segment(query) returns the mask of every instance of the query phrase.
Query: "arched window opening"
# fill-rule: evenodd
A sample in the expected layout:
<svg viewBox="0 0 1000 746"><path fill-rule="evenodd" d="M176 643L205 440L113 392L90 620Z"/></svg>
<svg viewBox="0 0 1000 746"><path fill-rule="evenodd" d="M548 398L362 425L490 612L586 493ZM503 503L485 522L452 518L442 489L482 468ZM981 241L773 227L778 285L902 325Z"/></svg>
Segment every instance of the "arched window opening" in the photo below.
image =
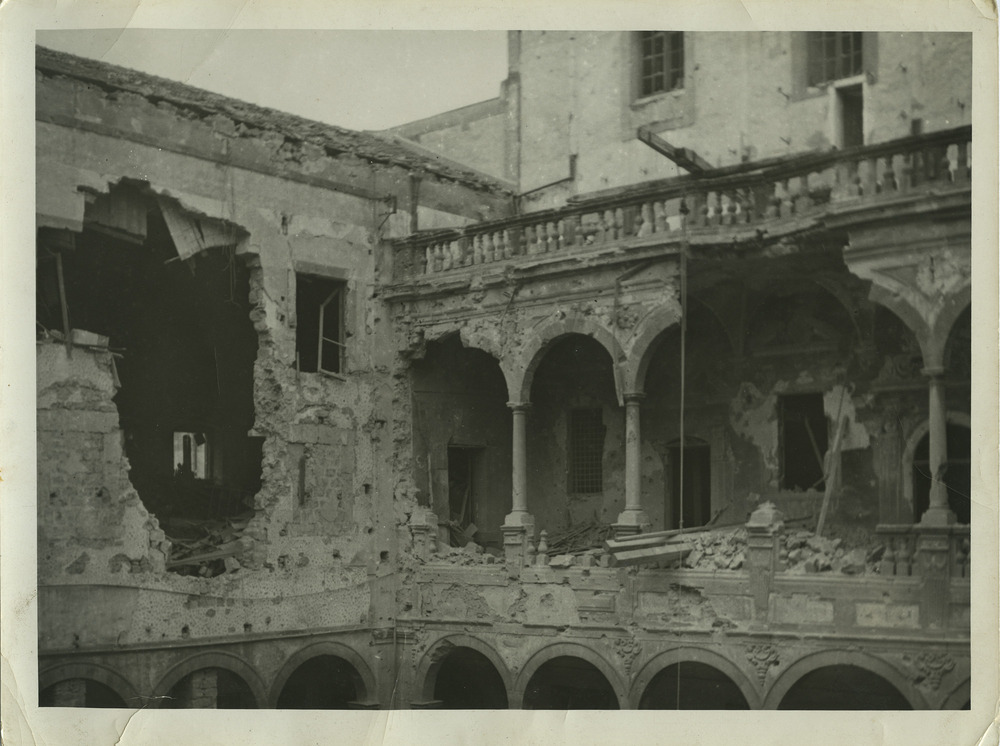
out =
<svg viewBox="0 0 1000 746"><path fill-rule="evenodd" d="M911 705L900 691L881 676L858 666L846 665L834 665L820 668L804 675L793 684L778 706L778 710L912 710Z"/></svg>
<svg viewBox="0 0 1000 746"><path fill-rule="evenodd" d="M749 709L749 704L737 684L719 670L707 664L691 661L669 665L657 673L646 687L639 704L639 709L685 709L698 710L702 709L735 710Z"/></svg>
<svg viewBox="0 0 1000 746"><path fill-rule="evenodd" d="M308 660L298 666L288 679L281 691L277 704L277 709L311 709L316 710L349 709L359 698L357 683L359 675L354 667L344 659L331 655L319 655Z"/></svg>
<svg viewBox="0 0 1000 746"><path fill-rule="evenodd" d="M436 672L433 693L434 699L442 702L442 709L507 709L508 701L504 683L499 673L487 657L478 651L465 647L458 647L449 652L443 660Z"/></svg>
<svg viewBox="0 0 1000 746"><path fill-rule="evenodd" d="M591 709L600 710L619 709L618 701L612 686L596 666L582 659L571 656L560 656L546 662L534 673L527 685L524 697L524 709L553 709L558 710Z"/></svg>
<svg viewBox="0 0 1000 746"><path fill-rule="evenodd" d="M238 675L226 669L220 668L205 668L193 672L182 679L171 688L164 703L163 707L171 709L255 709L257 705L255 698L248 684Z"/></svg>
<svg viewBox="0 0 1000 746"><path fill-rule="evenodd" d="M971 516L971 432L969 428L958 424L949 424L946 431L947 445L947 467L943 478L947 491L949 508L955 513L957 522L963 524L969 524ZM918 443L914 452L912 465L913 487L913 504L915 521L919 522L923 514L928 508L932 477L929 459L929 435L925 434Z"/></svg>
<svg viewBox="0 0 1000 746"><path fill-rule="evenodd" d="M39 707L46 707L126 708L126 703L116 691L108 686L92 679L76 678L58 682L41 690L39 694Z"/></svg>

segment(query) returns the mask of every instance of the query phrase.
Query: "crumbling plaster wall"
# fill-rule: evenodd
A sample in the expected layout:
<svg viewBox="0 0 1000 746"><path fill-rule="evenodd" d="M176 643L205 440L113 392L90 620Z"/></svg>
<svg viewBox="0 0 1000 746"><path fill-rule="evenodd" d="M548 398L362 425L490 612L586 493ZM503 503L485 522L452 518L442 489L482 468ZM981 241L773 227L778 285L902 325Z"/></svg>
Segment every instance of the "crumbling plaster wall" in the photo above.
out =
<svg viewBox="0 0 1000 746"><path fill-rule="evenodd" d="M762 158L831 147L833 139L831 107L836 95L827 87L797 91L794 76L804 61L797 61L795 32L736 33L690 32L685 35L686 72L684 89L637 100L633 92L634 32L524 31L520 33L521 187L524 192L569 176L569 155L576 155L576 180L538 192L524 202L528 210L556 205L568 195L677 175L683 171L636 139L636 127L649 125L675 146L690 147L714 166L738 163L743 157ZM865 142L879 142L911 134L911 119L923 119L925 132L953 127L971 122L971 36L957 33L878 33L877 71L865 81Z"/></svg>
<svg viewBox="0 0 1000 746"><path fill-rule="evenodd" d="M264 131L250 132L226 117L200 114L130 93L110 92L78 81L39 76L37 125L39 225L81 230L87 192L102 193L123 179L148 184L153 193L177 199L185 210L238 225L247 236L237 247L237 256L251 267L251 317L260 341L254 372L255 434L264 437L262 486L255 499L256 515L244 533L241 571L209 579L179 576L163 572L164 537L128 482L108 363L79 350L68 364L49 365L64 348L43 344L38 370L51 378L40 378L40 547L51 554L40 565L40 584L52 590L43 596L42 646L64 647L81 638L103 641L114 630L116 642L155 642L201 636L311 628L319 618L331 626L372 622L371 616L392 617L391 607L379 602L374 613L370 581L392 575L398 526L407 515L394 497L392 475L381 466L392 459L392 433L398 426L389 369L394 350L380 302L373 297L377 241L408 232L408 172L348 157L335 158L307 144L291 154L285 137ZM294 267L303 264L336 268L348 278L348 353L344 380L294 371ZM67 610L92 603L92 595L65 596L65 585L139 586L106 630ZM429 191L433 209L443 211L451 198L454 212L481 217L480 193L444 183ZM301 510L294 498L297 470L289 463L296 444L311 457L306 471L315 504ZM397 196L396 204L336 190L338 182ZM216 598L224 609L195 610L183 598ZM71 482L80 487L71 496L61 489ZM232 599L240 608L238 624L233 619ZM58 459L70 470L63 473L53 467ZM227 165L235 158L246 167Z"/></svg>

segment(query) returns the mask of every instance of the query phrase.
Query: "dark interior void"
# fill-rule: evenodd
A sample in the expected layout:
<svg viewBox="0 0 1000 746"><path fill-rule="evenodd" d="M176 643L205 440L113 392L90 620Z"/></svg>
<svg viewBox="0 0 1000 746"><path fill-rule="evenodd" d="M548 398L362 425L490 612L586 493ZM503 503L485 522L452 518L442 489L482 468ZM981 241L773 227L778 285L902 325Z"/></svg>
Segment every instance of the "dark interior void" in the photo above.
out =
<svg viewBox="0 0 1000 746"><path fill-rule="evenodd" d="M805 675L793 684L778 706L778 710L908 710L912 709L905 697L884 678L860 667L848 665L834 665L818 669Z"/></svg>
<svg viewBox="0 0 1000 746"><path fill-rule="evenodd" d="M486 656L470 648L457 647L446 655L436 673L433 695L434 699L442 702L443 709L507 709L508 703L505 687L501 676Z"/></svg>
<svg viewBox="0 0 1000 746"><path fill-rule="evenodd" d="M824 490L824 473L823 460L828 444L828 427L823 405L822 395L818 393L788 395L780 397L781 484L784 489L795 490Z"/></svg>
<svg viewBox="0 0 1000 746"><path fill-rule="evenodd" d="M413 362L411 370L413 389L413 445L416 480L426 500L444 525L454 520L455 536L462 544L461 530L473 522L477 528L473 538L480 545L501 547L500 527L511 506L511 419L505 379L496 360L479 349L463 347L457 334L440 341L427 343L425 358Z"/></svg>
<svg viewBox="0 0 1000 746"><path fill-rule="evenodd" d="M449 446L447 452L449 512L450 520L457 522L463 530L471 525L478 525L477 503L481 502L487 487L484 483L484 470L482 464L485 448L458 446Z"/></svg>
<svg viewBox="0 0 1000 746"><path fill-rule="evenodd" d="M568 710L579 709L619 709L618 699L611 685L602 673L592 664L582 659L571 656L560 656L546 662L533 674L526 688L523 705L524 709Z"/></svg>
<svg viewBox="0 0 1000 746"><path fill-rule="evenodd" d="M655 675L646 688L640 700L639 709L685 709L734 710L749 709L749 705L739 688L730 678L714 667L698 662L683 662L666 667Z"/></svg>
<svg viewBox="0 0 1000 746"><path fill-rule="evenodd" d="M127 705L122 698L110 687L91 679L76 679L52 685L41 690L39 694L39 707L66 706L96 708L122 708ZM65 694L60 695L59 689L68 685L73 688L72 697L67 698Z"/></svg>
<svg viewBox="0 0 1000 746"><path fill-rule="evenodd" d="M842 144L844 148L859 146L864 144L863 98L862 85L856 85L838 89L837 93L840 109Z"/></svg>
<svg viewBox="0 0 1000 746"><path fill-rule="evenodd" d="M623 501L623 479L610 480L607 475L624 472L624 414L617 400L611 356L597 340L581 334L569 334L553 343L545 353L534 374L530 396L532 407L528 415L527 434L528 503L540 527L552 532L589 523L610 523L616 518L615 497Z"/></svg>
<svg viewBox="0 0 1000 746"><path fill-rule="evenodd" d="M971 431L967 427L949 424L946 429L947 463L944 480L947 491L949 508L954 512L958 523L969 524L971 516ZM915 518L918 522L928 507L931 487L931 471L929 461L929 436L925 435L919 442L914 453L913 469L913 493Z"/></svg>
<svg viewBox="0 0 1000 746"><path fill-rule="evenodd" d="M346 709L360 697L355 681L360 677L352 665L342 658L331 655L320 655L308 660L296 668L283 687L277 703L278 709L310 709L315 710Z"/></svg>
<svg viewBox="0 0 1000 746"><path fill-rule="evenodd" d="M166 223L155 201L146 201L145 238L123 239L90 222L75 238L75 247L61 252L70 327L108 336L115 358L121 386L115 398L131 469L130 478L148 509L156 514L168 532L175 536L186 520L231 517L248 511L261 480L261 440L247 436L254 423L253 368L257 350L257 336L249 316L249 271L232 246L206 249L184 260L179 258ZM38 328L62 330L55 255L40 241L38 259Z"/></svg>
<svg viewBox="0 0 1000 746"><path fill-rule="evenodd" d="M705 525L711 519L711 451L708 444L694 438L687 438L683 450L678 442L670 446L671 489L668 501L672 527L689 527ZM681 490L682 472L682 458L683 460L683 490ZM682 504L683 506L683 523L680 522Z"/></svg>
<svg viewBox="0 0 1000 746"><path fill-rule="evenodd" d="M243 679L233 672L220 668L200 669L186 676L171 688L163 707L169 709L203 708L208 709L255 709L257 705L252 691Z"/></svg>

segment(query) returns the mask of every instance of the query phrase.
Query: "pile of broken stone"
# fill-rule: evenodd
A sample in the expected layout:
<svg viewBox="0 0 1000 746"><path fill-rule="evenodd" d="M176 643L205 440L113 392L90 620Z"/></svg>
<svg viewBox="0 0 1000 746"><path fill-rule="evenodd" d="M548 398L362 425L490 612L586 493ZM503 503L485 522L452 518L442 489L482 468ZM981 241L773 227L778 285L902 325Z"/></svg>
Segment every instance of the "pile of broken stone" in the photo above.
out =
<svg viewBox="0 0 1000 746"><path fill-rule="evenodd" d="M885 548L879 547L869 551L861 547L847 547L841 538L826 538L805 530L798 530L786 534L779 552L779 558L790 573L809 573L836 572L852 575L876 572L877 564Z"/></svg>

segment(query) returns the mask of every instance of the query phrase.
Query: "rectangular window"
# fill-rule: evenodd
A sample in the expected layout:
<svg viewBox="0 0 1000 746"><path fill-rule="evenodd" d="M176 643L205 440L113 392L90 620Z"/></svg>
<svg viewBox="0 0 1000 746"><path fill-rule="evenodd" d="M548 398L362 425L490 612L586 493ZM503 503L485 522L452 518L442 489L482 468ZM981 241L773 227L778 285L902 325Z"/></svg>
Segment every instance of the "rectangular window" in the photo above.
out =
<svg viewBox="0 0 1000 746"><path fill-rule="evenodd" d="M781 488L789 490L824 490L824 458L828 445L828 427L821 393L804 394L783 396L779 400L780 414L781 468Z"/></svg>
<svg viewBox="0 0 1000 746"><path fill-rule="evenodd" d="M603 492L603 473L602 466L605 430L601 408L571 410L569 414L569 465L568 492L575 494L598 493Z"/></svg>
<svg viewBox="0 0 1000 746"><path fill-rule="evenodd" d="M338 374L343 373L345 342L344 317L346 294L346 281L296 273L296 355L298 371L307 372L324 372Z"/></svg>
<svg viewBox="0 0 1000 746"><path fill-rule="evenodd" d="M809 32L807 44L808 62L808 85L813 86L859 75L863 72L863 32Z"/></svg>
<svg viewBox="0 0 1000 746"><path fill-rule="evenodd" d="M639 35L639 92L641 97L649 96L658 93L681 89L684 87L684 33L675 31L641 31Z"/></svg>

